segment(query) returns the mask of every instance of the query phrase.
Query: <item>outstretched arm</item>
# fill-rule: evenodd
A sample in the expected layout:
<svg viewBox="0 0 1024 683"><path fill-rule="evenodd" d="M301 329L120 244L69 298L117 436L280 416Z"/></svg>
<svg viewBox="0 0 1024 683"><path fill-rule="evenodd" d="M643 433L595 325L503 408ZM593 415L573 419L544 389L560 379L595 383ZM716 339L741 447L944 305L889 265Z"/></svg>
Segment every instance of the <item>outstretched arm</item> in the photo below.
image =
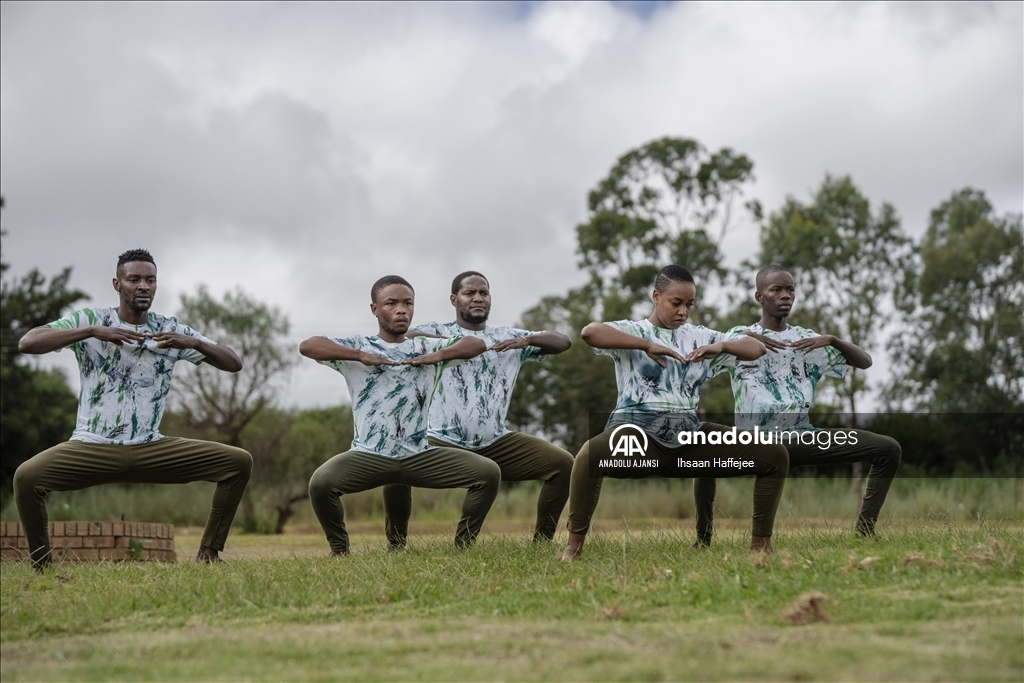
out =
<svg viewBox="0 0 1024 683"><path fill-rule="evenodd" d="M89 338L94 338L119 345L142 341L147 337L142 333L119 327L94 326L66 329L56 329L44 325L31 330L19 340L18 348L19 352L29 354L41 354L51 352Z"/></svg>
<svg viewBox="0 0 1024 683"><path fill-rule="evenodd" d="M602 323L593 322L587 325L581 332L581 336L586 343L594 348L611 349L634 349L643 351L656 362L663 367L667 367L665 356L670 357L680 362L685 362L683 356L673 349L621 331Z"/></svg>
<svg viewBox="0 0 1024 683"><path fill-rule="evenodd" d="M873 363L871 356L857 345L840 339L833 335L819 335L791 343L790 347L796 350L808 351L830 345L840 351L846 359L848 365L858 369L868 369Z"/></svg>
<svg viewBox="0 0 1024 683"><path fill-rule="evenodd" d="M482 339L471 336L463 336L455 343L441 350L421 355L407 360L401 363L415 366L435 364L446 361L461 359L472 359L487 350L486 344Z"/></svg>
<svg viewBox="0 0 1024 683"><path fill-rule="evenodd" d="M323 336L316 336L307 339L300 344L299 349L300 354L308 358L318 361L340 360L347 361L356 361L366 365L398 365L397 362L353 348L339 344Z"/></svg>
<svg viewBox="0 0 1024 683"><path fill-rule="evenodd" d="M749 361L758 359L767 352L765 345L753 337L744 335L737 339L724 341L700 347L689 353L684 359L689 362L712 359L721 353L731 354L740 360Z"/></svg>
<svg viewBox="0 0 1024 683"><path fill-rule="evenodd" d="M540 348L543 353L549 355L559 354L569 349L572 343L570 338L565 334L555 331L544 331L542 332L534 333L520 337L499 342L492 346L491 350L501 352L533 346Z"/></svg>

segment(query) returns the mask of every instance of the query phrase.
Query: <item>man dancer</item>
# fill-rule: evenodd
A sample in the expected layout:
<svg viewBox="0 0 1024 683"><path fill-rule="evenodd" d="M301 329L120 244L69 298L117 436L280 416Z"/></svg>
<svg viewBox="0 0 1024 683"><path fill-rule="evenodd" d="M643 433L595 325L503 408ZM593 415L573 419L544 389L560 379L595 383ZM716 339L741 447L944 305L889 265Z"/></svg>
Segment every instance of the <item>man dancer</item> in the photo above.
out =
<svg viewBox="0 0 1024 683"><path fill-rule="evenodd" d="M170 387L174 363L183 359L197 365L205 362L220 370L237 373L243 365L233 350L218 344L172 318L149 312L157 289L157 269L152 255L142 248L121 253L112 286L120 298L118 308L86 308L28 332L18 343L21 353L41 354L72 346L80 369L81 385L76 428L70 439L35 456L20 466L13 477L16 502L34 565L39 568L51 562L45 499L49 491L75 490L108 483L185 483L199 480L218 483L196 560L215 561L222 550L238 505L251 474L252 458L247 451L218 443L162 436L158 430Z"/></svg>
<svg viewBox="0 0 1024 683"><path fill-rule="evenodd" d="M572 344L567 335L551 331L535 332L507 327L490 327L486 324L492 306L488 279L478 272L466 270L452 281L450 300L456 312L456 321L443 324L429 323L415 327L413 332L442 337L474 337L484 340L489 348L484 354L445 371L430 408L428 438L430 445L470 450L499 464L503 481L543 480L538 502L534 541L551 540L568 497L573 458L569 453L540 438L509 431L504 424L517 374L524 362L542 360L545 355L565 352ZM387 538L392 547L404 547L411 511L411 487L402 485L391 485L384 488Z"/></svg>
<svg viewBox="0 0 1024 683"><path fill-rule="evenodd" d="M561 558L569 561L580 555L598 499L603 477L639 478L661 474L684 477L756 475L751 551L770 551L774 520L788 469L788 456L784 446L730 441L717 432L727 431L724 426L700 422L696 414L701 384L721 370L725 358L733 355L744 360L753 360L766 353L763 344L749 337L731 338L702 326L685 325L695 302L696 290L691 273L680 265L665 266L657 276L652 297L655 307L648 320L589 324L582 332L582 338L600 354L609 355L615 360L618 400L605 432L589 440L576 457L572 471L569 519L570 538ZM627 425L635 425L650 437L647 456L654 456L660 469L605 469L600 461L615 462L610 439ZM729 465L714 465L716 459Z"/></svg>
<svg viewBox="0 0 1024 683"><path fill-rule="evenodd" d="M311 503L329 542L332 556L348 555L349 545L341 496L389 484L435 488L468 488L454 542L459 548L472 545L498 492L501 476L499 467L492 461L470 452L448 447L434 448L427 443L428 410L444 369L460 361L476 357L487 349L485 342L474 337L451 339L406 338L414 310L414 290L404 278L392 275L381 278L372 286L370 310L378 321L378 335L368 337L357 335L344 338L311 337L300 344L300 353L340 372L346 380L353 403L354 437L350 450L332 457L314 472L309 485Z"/></svg>
<svg viewBox="0 0 1024 683"><path fill-rule="evenodd" d="M761 269L756 276L755 298L762 306L762 319L753 325L733 328L729 333L747 335L763 343L770 353L754 361L726 361L734 395L737 428L752 429L757 426L762 430L845 433L851 430L816 430L807 416L820 379L826 376L843 378L848 366L865 370L873 364L870 355L856 345L831 335L819 335L812 330L788 325L785 319L790 315L795 298L795 279L782 265L772 264ZM829 435L826 448L822 448L824 439L790 440L785 444L790 455L790 467L870 461L866 490L855 525L856 533L872 536L881 507L901 462L901 447L893 438L858 429L855 440L844 437L841 444ZM716 487L715 479L694 479L698 539L694 545L710 545L713 532L713 510Z"/></svg>

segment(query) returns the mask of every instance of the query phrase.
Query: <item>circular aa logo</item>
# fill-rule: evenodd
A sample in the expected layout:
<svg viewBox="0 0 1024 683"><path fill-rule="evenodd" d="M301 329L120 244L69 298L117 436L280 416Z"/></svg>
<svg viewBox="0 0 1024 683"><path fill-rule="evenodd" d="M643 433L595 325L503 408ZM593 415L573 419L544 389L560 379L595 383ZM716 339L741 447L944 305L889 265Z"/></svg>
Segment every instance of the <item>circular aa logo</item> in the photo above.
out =
<svg viewBox="0 0 1024 683"><path fill-rule="evenodd" d="M648 438L645 432L634 424L624 424L615 428L609 436L609 448L612 456L638 457L645 457L648 445Z"/></svg>

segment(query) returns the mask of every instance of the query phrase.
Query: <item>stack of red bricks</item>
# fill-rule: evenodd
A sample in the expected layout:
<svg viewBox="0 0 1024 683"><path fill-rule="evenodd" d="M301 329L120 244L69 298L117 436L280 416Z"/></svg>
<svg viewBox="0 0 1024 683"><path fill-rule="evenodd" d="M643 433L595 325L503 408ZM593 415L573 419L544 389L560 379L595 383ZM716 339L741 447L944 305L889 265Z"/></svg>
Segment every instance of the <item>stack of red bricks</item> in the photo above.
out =
<svg viewBox="0 0 1024 683"><path fill-rule="evenodd" d="M48 524L53 558L77 561L98 560L144 560L173 562L177 560L174 548L174 526L169 524L129 522L52 522ZM28 544L20 522L0 522L0 557L4 560L28 559Z"/></svg>

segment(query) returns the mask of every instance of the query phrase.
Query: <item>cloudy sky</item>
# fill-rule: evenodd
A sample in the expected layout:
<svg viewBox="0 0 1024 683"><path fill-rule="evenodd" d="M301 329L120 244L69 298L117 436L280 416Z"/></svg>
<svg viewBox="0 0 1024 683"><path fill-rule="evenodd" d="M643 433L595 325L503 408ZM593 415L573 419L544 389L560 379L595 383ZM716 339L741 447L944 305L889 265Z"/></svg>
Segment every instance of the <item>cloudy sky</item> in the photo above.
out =
<svg viewBox="0 0 1024 683"><path fill-rule="evenodd" d="M73 264L73 284L91 293L94 306L116 304L109 282L118 252L143 245L156 255L162 282L155 310L173 314L180 294L205 283L217 294L237 286L288 311L296 341L314 334L374 333L376 326L368 311L368 288L381 274L401 273L417 287L417 320L452 318L446 292L454 273L478 269L490 276L495 301L491 322L508 325L543 295L560 293L584 279L575 266L573 227L585 218L585 195L624 151L665 135L694 137L710 148L729 146L753 158L757 180L750 193L771 211L789 194L805 200L827 173L850 174L873 201L894 203L908 233L922 234L929 209L964 185L985 189L1000 212L1021 212L1024 199L1024 21L1021 3L894 4L508 3L396 4L4 3L0 25L0 171L5 208L3 254L15 274L36 267L49 274ZM285 402L301 406L333 404L344 396L341 377L306 360L293 377ZM757 228L740 223L724 246L731 264L753 255Z"/></svg>

